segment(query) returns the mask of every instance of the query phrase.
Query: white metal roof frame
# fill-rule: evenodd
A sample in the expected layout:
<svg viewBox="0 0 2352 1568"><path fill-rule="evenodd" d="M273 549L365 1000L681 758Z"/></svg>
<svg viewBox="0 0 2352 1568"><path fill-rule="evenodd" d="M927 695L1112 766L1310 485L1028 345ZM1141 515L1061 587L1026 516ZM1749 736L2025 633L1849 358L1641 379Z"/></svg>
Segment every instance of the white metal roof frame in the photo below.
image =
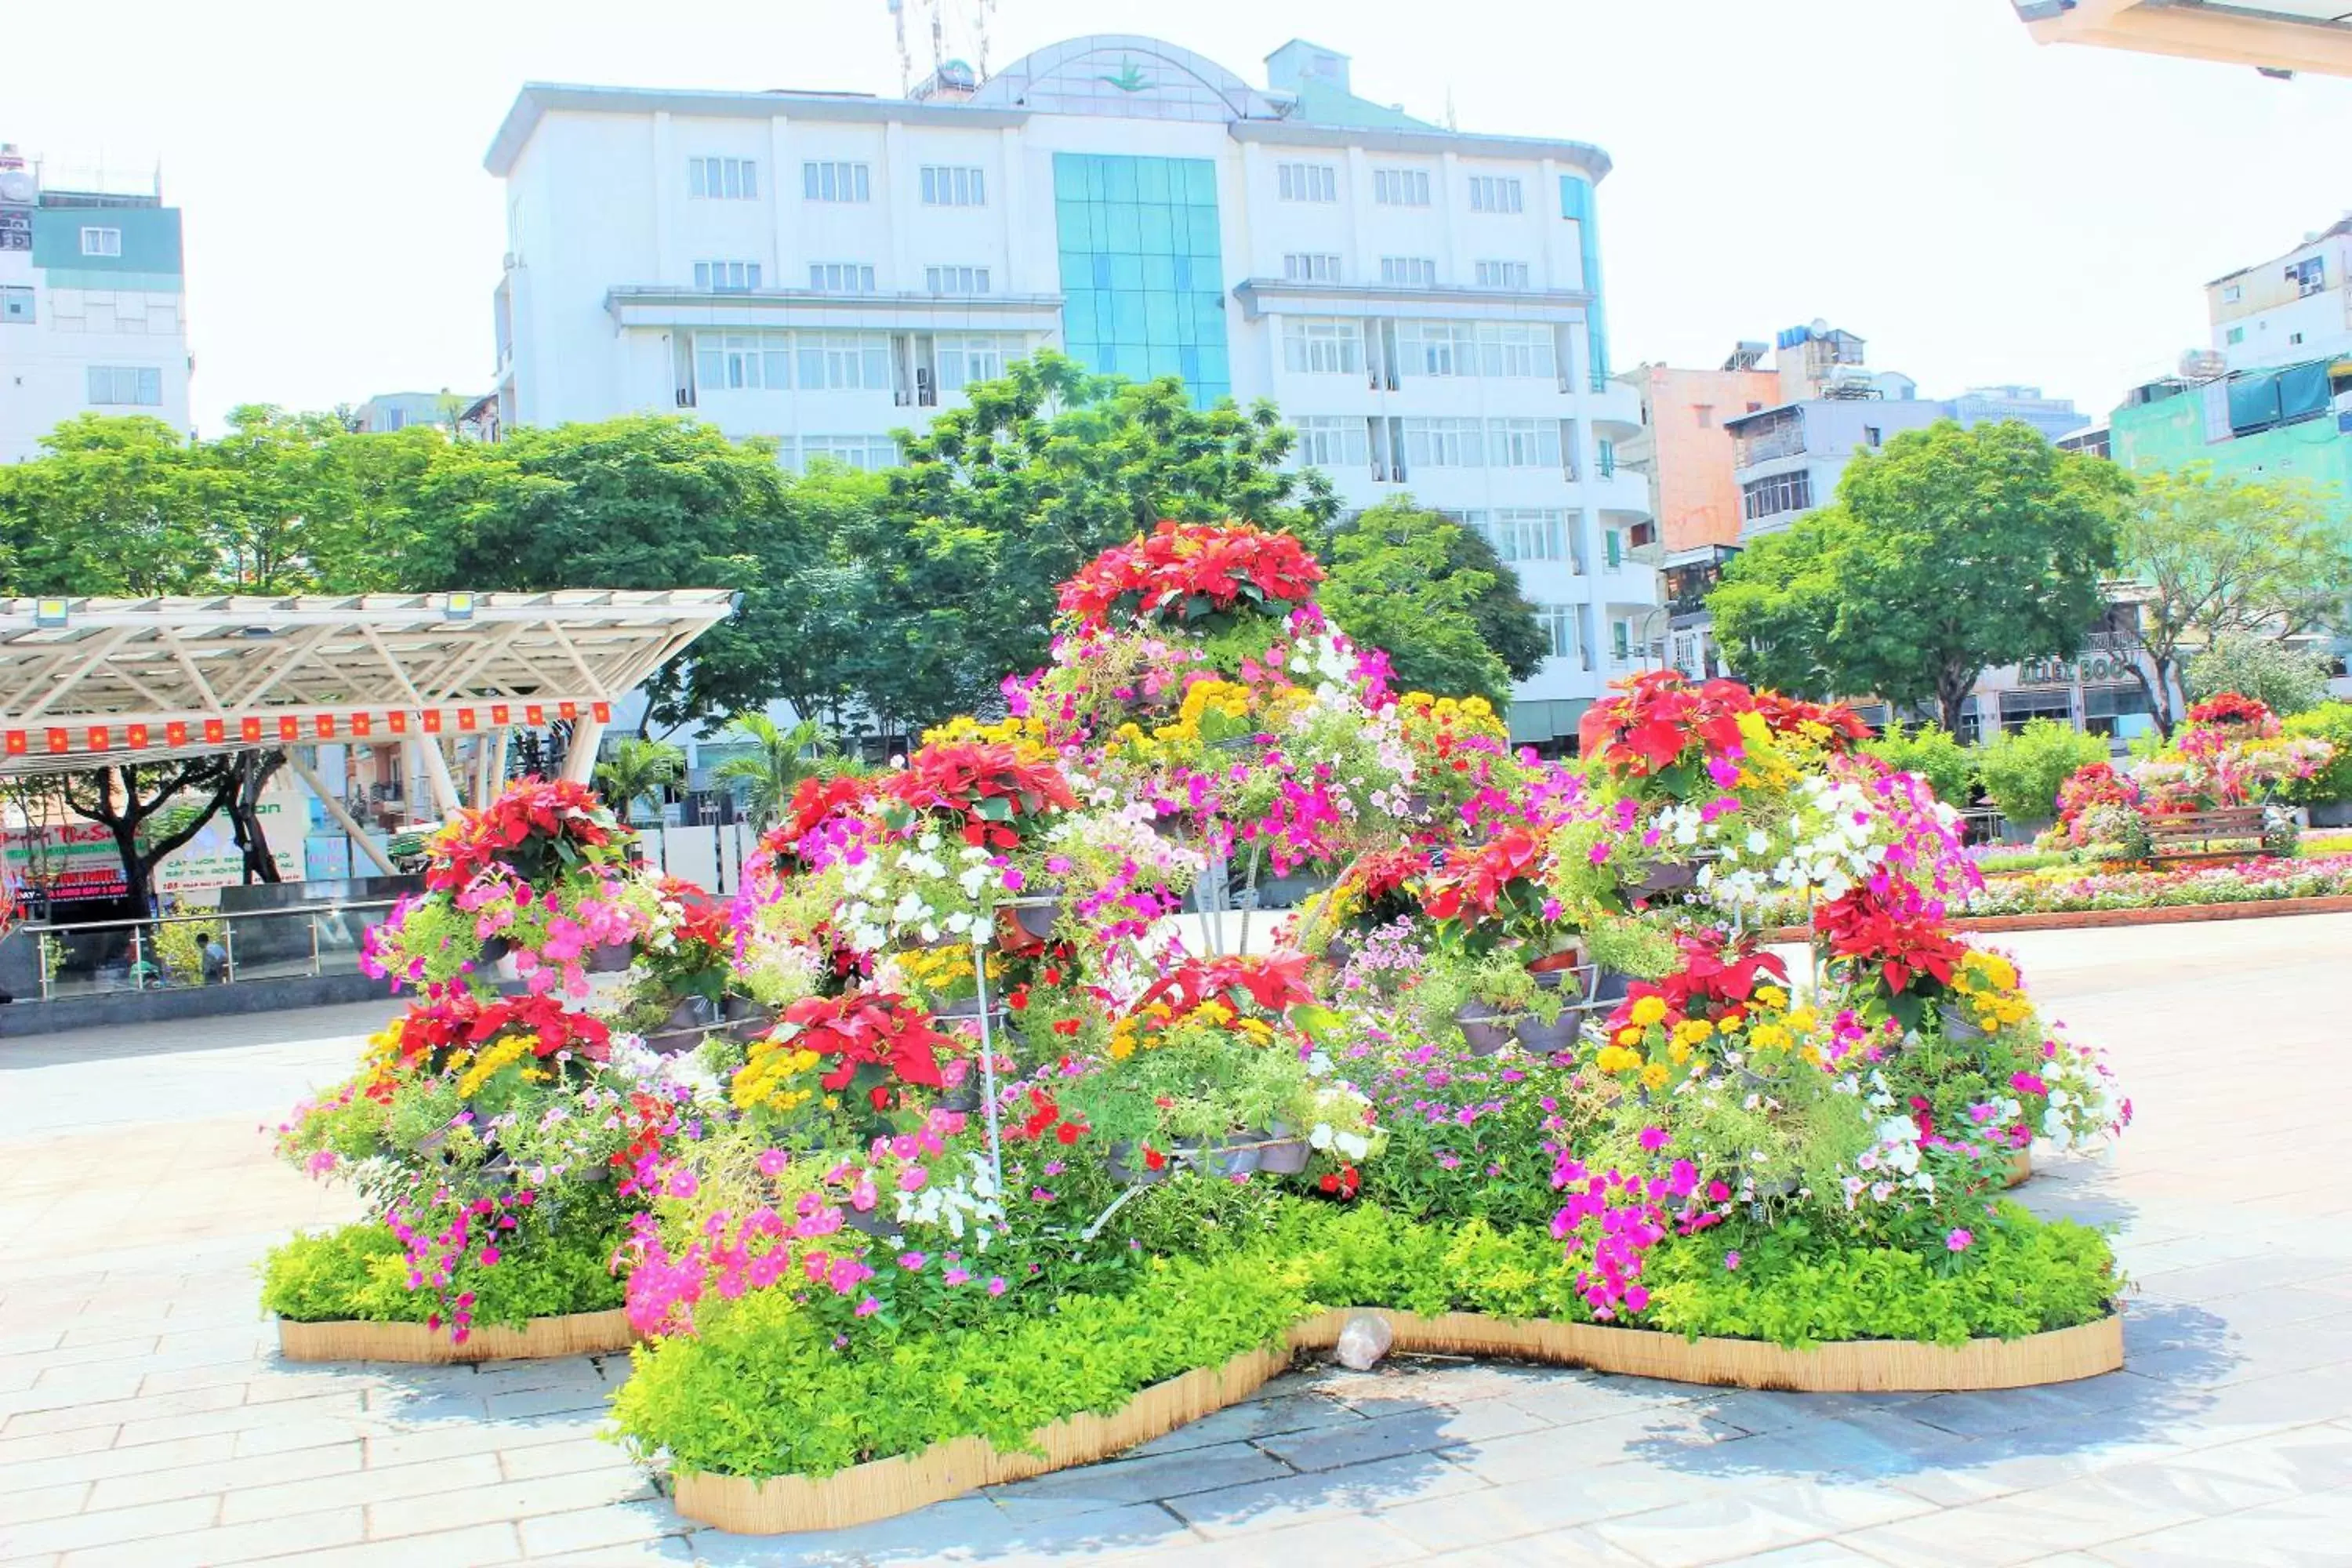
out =
<svg viewBox="0 0 2352 1568"><path fill-rule="evenodd" d="M65 771L104 763L161 761L299 742L390 742L574 720L601 728L612 702L733 612L738 595L726 588L324 596L0 599L0 774Z"/></svg>

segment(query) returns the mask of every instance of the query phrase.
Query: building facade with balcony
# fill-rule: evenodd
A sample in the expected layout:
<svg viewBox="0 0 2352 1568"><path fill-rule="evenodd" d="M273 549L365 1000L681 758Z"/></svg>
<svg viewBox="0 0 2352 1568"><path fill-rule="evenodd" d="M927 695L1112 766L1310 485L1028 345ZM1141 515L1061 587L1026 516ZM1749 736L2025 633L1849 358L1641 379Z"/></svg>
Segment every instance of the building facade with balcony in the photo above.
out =
<svg viewBox="0 0 2352 1568"><path fill-rule="evenodd" d="M8 144L0 144L0 463L39 457L42 441L58 424L84 414L150 416L185 435L191 429L181 213L163 205L159 180L37 163Z"/></svg>
<svg viewBox="0 0 2352 1568"><path fill-rule="evenodd" d="M1273 398L1298 435L1298 461L1323 469L1349 510L1405 495L1476 527L1517 570L1553 638L1554 655L1514 701L1514 732L1533 742L1571 735L1584 706L1634 663L1641 617L1656 605L1648 479L1617 462L1617 443L1639 433L1639 395L1609 378L1594 191L1610 161L1584 142L1454 132L1353 95L1348 58L1297 41L1269 56L1264 89L1189 51L1146 37L1080 37L1034 52L983 80L950 67L901 100L817 91L744 93L527 85L487 159L506 185L510 250L494 299L502 426L687 409L734 434L777 437L787 462L896 463L893 437L1029 352L1052 345L1100 373L1182 379L1197 400Z"/></svg>

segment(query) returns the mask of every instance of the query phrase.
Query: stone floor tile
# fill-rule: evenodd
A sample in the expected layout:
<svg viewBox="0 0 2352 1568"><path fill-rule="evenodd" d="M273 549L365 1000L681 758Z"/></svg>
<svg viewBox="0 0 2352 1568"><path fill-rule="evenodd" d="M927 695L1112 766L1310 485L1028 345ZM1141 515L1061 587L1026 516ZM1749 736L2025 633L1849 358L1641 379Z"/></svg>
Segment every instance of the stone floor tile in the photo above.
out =
<svg viewBox="0 0 2352 1568"><path fill-rule="evenodd" d="M1596 1535L1662 1568L1693 1568L1698 1564L1731 1561L1816 1541L1848 1531L1933 1511L1928 1504L1891 1489L1821 1487L1808 1482L1751 1488L1598 1521L1591 1527Z"/></svg>
<svg viewBox="0 0 2352 1568"><path fill-rule="evenodd" d="M207 1462L158 1466L151 1458L96 1481L91 1501L92 1508L120 1508L181 1498L236 1493L238 1498L224 1514L223 1523L236 1523L247 1518L268 1517L240 1511L239 1503L250 1493L306 1485L361 1468L361 1445L352 1440L343 1444L243 1458L218 1458ZM167 1445L110 1452L109 1458L138 1461ZM332 1497L310 1506L321 1508L336 1506Z"/></svg>
<svg viewBox="0 0 2352 1568"><path fill-rule="evenodd" d="M1375 1512L1392 1508L1433 1506L1453 1500L1470 1509L1496 1489L1469 1468L1447 1464L1433 1455L1409 1455L1367 1462L1335 1470L1277 1476L1273 1479L1164 1500L1164 1506L1206 1538L1255 1537L1297 1524Z"/></svg>
<svg viewBox="0 0 2352 1568"><path fill-rule="evenodd" d="M343 1508L175 1534L147 1537L66 1553L66 1568L205 1568L265 1559L298 1559L307 1564L323 1551L360 1542L363 1536L363 1521L360 1509Z"/></svg>
<svg viewBox="0 0 2352 1568"><path fill-rule="evenodd" d="M1294 1473L1283 1461L1248 1444L1232 1443L1214 1447L1074 1468L988 1489L983 1496L1003 1508L1009 1517L1047 1518L1091 1509L1108 1509L1265 1480Z"/></svg>
<svg viewBox="0 0 2352 1568"><path fill-rule="evenodd" d="M1340 1516L1227 1541L1162 1543L1143 1552L1097 1559L1105 1563L1171 1568L1224 1568L1240 1561L1283 1564L1285 1568L1364 1568L1420 1562L1425 1558L1423 1548L1378 1519L1356 1515Z"/></svg>
<svg viewBox="0 0 2352 1568"><path fill-rule="evenodd" d="M464 1497L477 1489L497 1485L502 1479L498 1458L481 1453L432 1463L382 1469L363 1469L355 1462L334 1474L289 1480L281 1483L242 1485L225 1498L221 1523L235 1524L316 1510L357 1507L390 1508L410 1498ZM471 1517L449 1522L460 1524L478 1521Z"/></svg>
<svg viewBox="0 0 2352 1568"><path fill-rule="evenodd" d="M1499 1399L1485 1399L1456 1408L1435 1405L1399 1410L1352 1425L1262 1438L1256 1446L1299 1470L1326 1470L1404 1454L1424 1452L1485 1438L1499 1437L1544 1429L1542 1417Z"/></svg>
<svg viewBox="0 0 2352 1568"><path fill-rule="evenodd" d="M81 1513L9 1528L5 1542L12 1554L29 1555L141 1541L149 1537L205 1529L215 1522L219 1508L219 1498L208 1496L122 1509Z"/></svg>
<svg viewBox="0 0 2352 1568"><path fill-rule="evenodd" d="M1345 1426L1364 1419L1363 1413L1349 1404L1312 1392L1244 1402L1218 1411L1130 1451L1137 1458L1335 1426Z"/></svg>
<svg viewBox="0 0 2352 1568"><path fill-rule="evenodd" d="M1397 1503L1381 1510L1382 1521L1433 1552L1498 1543L1524 1537L1550 1534L1611 1518L1714 1497L1738 1487L1640 1465L1620 1465L1591 1469L1562 1466L1548 1475ZM1486 1479L1483 1466L1465 1468L1475 1480Z"/></svg>
<svg viewBox="0 0 2352 1568"><path fill-rule="evenodd" d="M2352 1492L2337 1491L2281 1500L2225 1516L2144 1531L2095 1545L2091 1555L2123 1568L2202 1568L2225 1563L2240 1568L2337 1568L2352 1554Z"/></svg>
<svg viewBox="0 0 2352 1568"><path fill-rule="evenodd" d="M651 1495L653 1489L641 1473L601 1471L438 1490L431 1494L372 1501L368 1505L370 1540L378 1540L454 1530L475 1524L518 1521L533 1515L598 1507ZM390 1475L392 1471L366 1471L368 1478ZM495 1461L484 1456L493 1478L496 1472Z"/></svg>
<svg viewBox="0 0 2352 1568"><path fill-rule="evenodd" d="M7 1531L9 1527L80 1513L88 1505L92 1485L85 1480L22 1490L0 1492L0 1532ZM7 1545L5 1533L0 1533L0 1548Z"/></svg>
<svg viewBox="0 0 2352 1568"><path fill-rule="evenodd" d="M531 1517L519 1521L518 1527L526 1556L540 1556L604 1549L686 1533L690 1527L664 1500L656 1499Z"/></svg>
<svg viewBox="0 0 2352 1568"><path fill-rule="evenodd" d="M513 1448L501 1446L497 1456L506 1481L523 1481L547 1476L591 1471L632 1468L634 1464L619 1444L591 1436Z"/></svg>
<svg viewBox="0 0 2352 1568"><path fill-rule="evenodd" d="M507 1523L485 1523L463 1528L410 1535L393 1540L377 1540L302 1555L299 1568L463 1568L511 1560L519 1553L519 1542L515 1527Z"/></svg>

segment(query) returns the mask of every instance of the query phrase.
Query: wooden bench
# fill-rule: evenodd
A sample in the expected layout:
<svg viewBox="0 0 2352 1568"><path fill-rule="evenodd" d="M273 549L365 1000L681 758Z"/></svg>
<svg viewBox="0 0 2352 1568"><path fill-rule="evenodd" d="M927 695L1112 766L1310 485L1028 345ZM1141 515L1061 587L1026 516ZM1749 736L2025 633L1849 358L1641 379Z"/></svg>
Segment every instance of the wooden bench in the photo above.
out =
<svg viewBox="0 0 2352 1568"><path fill-rule="evenodd" d="M2233 858L2245 852L2242 849L2214 850L2215 841L2262 840L2265 830L2265 810L2260 805L2213 808L2179 814L2158 815L2144 817L2154 858L2179 859Z"/></svg>

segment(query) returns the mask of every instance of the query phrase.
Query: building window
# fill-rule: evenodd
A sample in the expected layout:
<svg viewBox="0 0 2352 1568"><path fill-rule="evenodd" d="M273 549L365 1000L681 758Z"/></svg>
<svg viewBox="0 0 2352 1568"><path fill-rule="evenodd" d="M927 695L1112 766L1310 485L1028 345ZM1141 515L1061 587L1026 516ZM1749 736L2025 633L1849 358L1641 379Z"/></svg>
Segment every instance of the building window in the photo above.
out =
<svg viewBox="0 0 2352 1568"><path fill-rule="evenodd" d="M799 333L795 338L799 386L803 391L829 390L890 391L889 336L877 333Z"/></svg>
<svg viewBox="0 0 2352 1568"><path fill-rule="evenodd" d="M151 367L92 366L87 369L88 403L94 405L159 406L162 403L160 369Z"/></svg>
<svg viewBox="0 0 2352 1568"><path fill-rule="evenodd" d="M1713 428L1715 421L1715 412L1712 405L1701 405L1694 407L1696 426L1700 428Z"/></svg>
<svg viewBox="0 0 2352 1568"><path fill-rule="evenodd" d="M1582 629L1585 606L1575 605L1538 605L1536 617L1549 637L1551 657L1576 661L1580 668L1590 668L1591 663Z"/></svg>
<svg viewBox="0 0 2352 1568"><path fill-rule="evenodd" d="M1813 505L1809 470L1800 470L1750 482L1743 486L1743 513L1748 521L1757 521L1787 512L1807 510Z"/></svg>
<svg viewBox="0 0 2352 1568"><path fill-rule="evenodd" d="M1208 407L1232 391L1216 164L1213 160L1056 153L1052 163L1065 352L1093 372L1137 378L1181 377L1197 407ZM1323 266L1336 278L1336 264L1327 257Z"/></svg>
<svg viewBox="0 0 2352 1568"><path fill-rule="evenodd" d="M1278 165L1278 184L1280 199L1286 201L1329 203L1336 201L1336 171L1334 166L1304 163L1286 163Z"/></svg>
<svg viewBox="0 0 2352 1568"><path fill-rule="evenodd" d="M1337 282L1341 279L1340 259L1337 254L1309 253L1286 253L1284 258L1284 271L1286 279L1290 281Z"/></svg>
<svg viewBox="0 0 2352 1568"><path fill-rule="evenodd" d="M790 340L786 334L696 332L693 340L698 393L731 390L784 390L790 386Z"/></svg>
<svg viewBox="0 0 2352 1568"><path fill-rule="evenodd" d="M1001 339L986 336L943 336L937 339L936 354L940 384L943 391L956 391L975 382L1000 378L1003 374L1005 355Z"/></svg>
<svg viewBox="0 0 2352 1568"><path fill-rule="evenodd" d="M801 437L800 447L803 468L815 461L828 459L852 468L873 471L897 467L900 458L895 442L887 436L875 435L818 436Z"/></svg>
<svg viewBox="0 0 2352 1568"><path fill-rule="evenodd" d="M1611 623L1611 645L1612 660L1621 664L1629 661L1632 649L1632 622L1624 617L1614 617Z"/></svg>
<svg viewBox="0 0 2352 1568"><path fill-rule="evenodd" d="M1551 380L1557 377L1556 341L1549 326L1488 322L1476 326L1480 374L1488 376L1527 377Z"/></svg>
<svg viewBox="0 0 2352 1568"><path fill-rule="evenodd" d="M759 262L711 260L693 263L694 287L699 291L745 291L758 289L761 285L761 268Z"/></svg>
<svg viewBox="0 0 2352 1568"><path fill-rule="evenodd" d="M1381 281L1387 285L1417 288L1433 288L1436 283L1436 264L1433 258L1401 257L1382 257L1380 263Z"/></svg>
<svg viewBox="0 0 2352 1568"><path fill-rule="evenodd" d="M1603 438L1595 441L1597 473L1603 479L1613 477L1616 471L1616 451L1613 440Z"/></svg>
<svg viewBox="0 0 2352 1568"><path fill-rule="evenodd" d="M2326 286L2324 258L2314 257L2288 266L2284 270L2285 279L2296 285L2298 297L2306 297L2323 291ZM84 230L85 237L91 231Z"/></svg>
<svg viewBox="0 0 2352 1568"><path fill-rule="evenodd" d="M1391 168L1373 170L1375 201L1381 205L1412 206L1427 206L1431 205L1429 176L1425 170Z"/></svg>
<svg viewBox="0 0 2352 1568"><path fill-rule="evenodd" d="M0 323L30 324L35 321L35 292L30 286L0 286Z"/></svg>
<svg viewBox="0 0 2352 1568"><path fill-rule="evenodd" d="M1558 509L1508 508L1465 514L1465 524L1482 535L1502 561L1507 563L1564 560L1565 512Z"/></svg>
<svg viewBox="0 0 2352 1568"><path fill-rule="evenodd" d="M2301 331L2290 334L2290 345L2301 345L2305 341L2305 335Z"/></svg>
<svg viewBox="0 0 2352 1568"><path fill-rule="evenodd" d="M2236 345L2243 342L2245 336L2245 329L2242 326L2234 326L2228 329L2226 334L2226 344Z"/></svg>
<svg viewBox="0 0 2352 1568"><path fill-rule="evenodd" d="M809 268L811 290L818 292L835 294L874 294L877 290L875 268L869 265L845 262L824 263L812 262Z"/></svg>
<svg viewBox="0 0 2352 1568"><path fill-rule="evenodd" d="M804 198L813 201L865 203L871 200L869 166L862 163L833 162L808 162L803 164Z"/></svg>
<svg viewBox="0 0 2352 1568"><path fill-rule="evenodd" d="M951 206L979 206L986 205L984 173L980 167L926 165L919 170L920 200L923 205Z"/></svg>
<svg viewBox="0 0 2352 1568"><path fill-rule="evenodd" d="M1307 374L1358 374L1363 369L1361 324L1354 320L1286 317L1284 323L1285 366L1288 371Z"/></svg>
<svg viewBox="0 0 2352 1568"><path fill-rule="evenodd" d="M86 257L119 258L121 253L121 232L119 228L84 226L80 231L80 253Z"/></svg>
<svg viewBox="0 0 2352 1568"><path fill-rule="evenodd" d="M1483 436L1479 420L1465 418L1408 418L1402 420L1407 466L1443 468L1477 468L1485 465Z"/></svg>
<svg viewBox="0 0 2352 1568"><path fill-rule="evenodd" d="M2231 284L2223 287L2221 293L2222 303L2239 303L2242 299L2242 285Z"/></svg>
<svg viewBox="0 0 2352 1568"><path fill-rule="evenodd" d="M1530 286L1530 270L1528 263L1521 261L1496 260L1479 260L1475 263L1475 277L1477 287L1510 290L1527 290Z"/></svg>
<svg viewBox="0 0 2352 1568"><path fill-rule="evenodd" d="M1522 183L1518 178L1479 175L1468 179L1470 209L1475 212L1517 214L1523 210Z"/></svg>
<svg viewBox="0 0 2352 1568"><path fill-rule="evenodd" d="M1396 328L1400 371L1409 376L1470 376L1478 374L1477 329L1475 323L1457 321L1401 321Z"/></svg>
<svg viewBox="0 0 2352 1568"><path fill-rule="evenodd" d="M991 292L990 269L984 267L954 266L944 265L926 267L926 291L935 295L985 295ZM872 292L870 286L863 291Z"/></svg>
<svg viewBox="0 0 2352 1568"><path fill-rule="evenodd" d="M1561 458L1559 421L1549 419L1509 418L1486 421L1486 456L1489 465L1499 468L1559 468Z"/></svg>
<svg viewBox="0 0 2352 1568"><path fill-rule="evenodd" d="M756 160L716 157L691 157L688 161L688 192L689 197L717 199L757 199L759 193Z"/></svg>
<svg viewBox="0 0 2352 1568"><path fill-rule="evenodd" d="M1370 461L1368 425L1361 416L1298 416L1293 421L1297 436L1297 456L1301 464L1319 468L1368 468Z"/></svg>

